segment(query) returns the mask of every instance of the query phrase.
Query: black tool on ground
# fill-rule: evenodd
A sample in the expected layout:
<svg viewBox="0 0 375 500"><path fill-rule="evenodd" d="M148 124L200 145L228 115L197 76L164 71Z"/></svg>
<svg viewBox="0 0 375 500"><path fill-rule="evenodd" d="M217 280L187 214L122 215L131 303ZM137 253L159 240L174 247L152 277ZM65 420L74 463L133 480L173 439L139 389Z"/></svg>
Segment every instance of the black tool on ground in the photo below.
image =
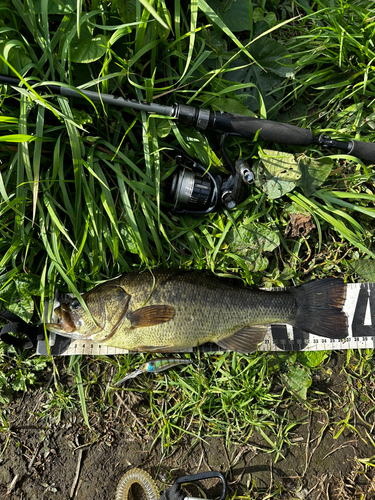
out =
<svg viewBox="0 0 375 500"><path fill-rule="evenodd" d="M217 478L221 479L222 487L222 492L219 500L225 500L227 492L227 486L226 481L224 477L220 472L214 471L209 471L205 472L178 478L175 482L168 490L166 490L160 498L160 500L179 500L190 499L181 489L181 485L184 484L208 479Z"/></svg>
<svg viewBox="0 0 375 500"><path fill-rule="evenodd" d="M28 349L35 348L38 341L45 339L43 324L35 325L28 324L21 318L15 314L6 310L4 310L0 312L0 320L4 320L8 322L2 327L0 327L0 340L17 348L24 349ZM9 333L24 334L27 338L25 339L19 338L9 335Z"/></svg>
<svg viewBox="0 0 375 500"><path fill-rule="evenodd" d="M375 164L375 144L352 140L345 142L334 140L327 136L323 135L316 136L309 130L297 127L293 125L226 112L217 112L176 103L170 106L138 101L108 94L104 94L82 89L73 89L65 85L53 82L37 82L29 80L28 85L45 86L51 90L65 96L100 102L114 106L152 113L173 118L200 129L210 129L222 134L222 153L231 172L230 176L224 180L219 176L214 176L193 160L183 155L181 157L181 167L174 176L171 189L175 212L182 213L205 214L211 211L221 202L229 209L233 209L241 200L241 187L253 181L253 176L247 164L239 159L234 166L225 151L224 144L228 135L236 135L251 139L256 136L268 142L305 147L316 144L325 147L340 149L346 153ZM0 74L0 83L16 86L20 86L20 79Z"/></svg>

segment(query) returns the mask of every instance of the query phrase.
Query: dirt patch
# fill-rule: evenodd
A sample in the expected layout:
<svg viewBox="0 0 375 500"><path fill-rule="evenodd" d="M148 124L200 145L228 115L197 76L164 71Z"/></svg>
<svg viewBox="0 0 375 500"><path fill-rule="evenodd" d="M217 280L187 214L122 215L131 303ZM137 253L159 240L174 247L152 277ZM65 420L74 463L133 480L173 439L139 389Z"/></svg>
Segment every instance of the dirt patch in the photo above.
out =
<svg viewBox="0 0 375 500"><path fill-rule="evenodd" d="M310 214L306 215L302 214L294 214L290 214L290 219L286 228L285 233L291 237L295 237L306 236L316 227Z"/></svg>
<svg viewBox="0 0 375 500"><path fill-rule="evenodd" d="M70 499L83 499L108 500L114 498L118 481L127 470L137 466L149 472L161 490L173 483L176 478L211 469L221 471L227 478L230 495L251 495L255 498L262 498L265 493L274 493L277 498L320 499L375 498L375 479L373 468L366 469L366 460L374 455L374 425L370 403L359 399L352 418L344 429L340 423L347 417L349 409L345 391L346 380L339 369L344 358L334 357L326 369L331 373L329 379L316 378L311 390L316 392L321 412L314 411L314 401L310 405L310 409L297 402L285 413L289 422L301 422L288 436L276 462L274 453L267 453L265 440L255 432L245 443L226 444L222 438L210 437L198 441L186 434L178 444L166 451L148 430L152 421L147 419L141 405L148 402L131 393L121 393L124 404L97 412L90 421L91 431L85 426L80 409L63 413L60 423L53 423L48 417L39 418L36 406L39 410L48 394L45 390L31 391L17 398L4 409L10 427L0 432L0 442L3 453L0 459L0 497L11 500ZM219 495L220 489L217 480L201 483L209 499ZM332 406L332 399L324 396L330 392L340 396L335 400L343 403ZM189 496L202 496L195 485L189 487Z"/></svg>

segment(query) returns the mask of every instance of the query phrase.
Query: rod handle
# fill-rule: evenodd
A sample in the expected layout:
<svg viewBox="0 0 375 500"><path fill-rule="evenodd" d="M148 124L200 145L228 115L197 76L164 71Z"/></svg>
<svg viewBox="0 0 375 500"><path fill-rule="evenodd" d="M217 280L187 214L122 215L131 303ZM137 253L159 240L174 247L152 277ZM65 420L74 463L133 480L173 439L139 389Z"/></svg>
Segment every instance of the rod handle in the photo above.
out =
<svg viewBox="0 0 375 500"><path fill-rule="evenodd" d="M314 142L314 136L312 131L288 124L273 121L254 118L238 114L214 112L212 121L208 126L227 132L237 133L247 138L253 138L259 132L258 137L266 141L271 142L299 146L308 146Z"/></svg>
<svg viewBox="0 0 375 500"><path fill-rule="evenodd" d="M375 165L375 144L371 142L368 143L366 142L351 140L348 144L348 154L352 155L369 162Z"/></svg>

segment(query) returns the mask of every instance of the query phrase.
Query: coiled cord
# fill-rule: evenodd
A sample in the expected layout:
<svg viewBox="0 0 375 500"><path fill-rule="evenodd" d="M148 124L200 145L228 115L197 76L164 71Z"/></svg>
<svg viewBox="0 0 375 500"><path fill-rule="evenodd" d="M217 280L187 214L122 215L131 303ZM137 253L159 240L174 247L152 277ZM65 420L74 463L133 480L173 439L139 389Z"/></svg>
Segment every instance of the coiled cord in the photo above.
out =
<svg viewBox="0 0 375 500"><path fill-rule="evenodd" d="M138 468L136 468L129 471L123 475L119 483L117 488L115 500L127 500L130 489L133 484L137 483L141 486L144 491L146 495L147 500L159 500L159 495L155 483L149 474Z"/></svg>

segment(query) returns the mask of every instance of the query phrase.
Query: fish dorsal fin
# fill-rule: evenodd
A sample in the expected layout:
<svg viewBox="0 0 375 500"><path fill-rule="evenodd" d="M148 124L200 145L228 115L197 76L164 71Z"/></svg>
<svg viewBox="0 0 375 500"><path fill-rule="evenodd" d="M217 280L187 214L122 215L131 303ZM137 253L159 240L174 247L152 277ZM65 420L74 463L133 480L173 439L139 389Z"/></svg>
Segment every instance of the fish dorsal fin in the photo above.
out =
<svg viewBox="0 0 375 500"><path fill-rule="evenodd" d="M148 327L164 323L169 321L173 319L175 315L175 308L171 306L165 305L153 305L141 308L129 314L128 317L131 323L131 328Z"/></svg>
<svg viewBox="0 0 375 500"><path fill-rule="evenodd" d="M266 332L267 327L263 325L254 325L252 326L247 326L236 332L230 336L220 340L216 343L224 349L238 352L249 353L257 350L260 343L263 342Z"/></svg>

